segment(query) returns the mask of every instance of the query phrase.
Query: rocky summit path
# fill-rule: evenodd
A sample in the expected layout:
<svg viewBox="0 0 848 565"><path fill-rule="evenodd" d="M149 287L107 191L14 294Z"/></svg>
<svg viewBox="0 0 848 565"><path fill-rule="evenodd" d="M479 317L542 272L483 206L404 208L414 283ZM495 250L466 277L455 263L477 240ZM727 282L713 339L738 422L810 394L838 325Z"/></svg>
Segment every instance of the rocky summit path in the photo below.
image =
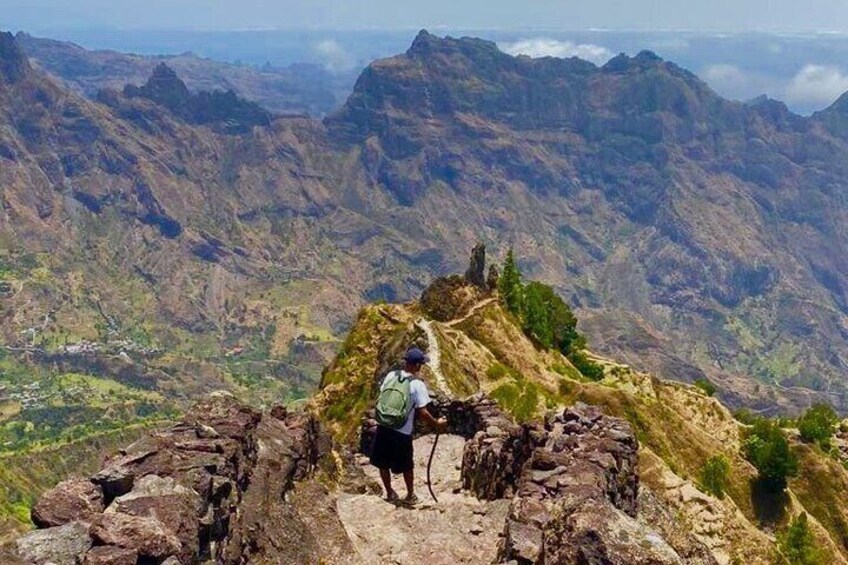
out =
<svg viewBox="0 0 848 565"><path fill-rule="evenodd" d="M421 501L415 509L394 506L375 494L340 494L337 503L339 515L357 551L360 563L386 565L424 563L429 565L488 564L493 562L509 505L508 499L490 502L480 501L468 492L460 490L460 466L465 439L455 435L445 435L440 437L432 468L433 489L440 502L435 503L430 496L426 484L426 466L434 436L426 436L415 440L416 492ZM369 476L379 481L378 471L363 458L360 462ZM401 477L394 477L395 489L402 495L405 491Z"/></svg>

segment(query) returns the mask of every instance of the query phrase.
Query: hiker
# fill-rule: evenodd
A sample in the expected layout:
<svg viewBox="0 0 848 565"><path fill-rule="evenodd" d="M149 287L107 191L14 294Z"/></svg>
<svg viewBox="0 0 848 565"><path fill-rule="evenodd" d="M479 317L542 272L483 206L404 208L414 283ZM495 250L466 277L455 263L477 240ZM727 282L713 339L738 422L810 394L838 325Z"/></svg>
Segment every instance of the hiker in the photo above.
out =
<svg viewBox="0 0 848 565"><path fill-rule="evenodd" d="M413 505L419 501L414 492L413 433L415 418L419 417L440 432L446 429L447 421L443 418L435 419L426 408L431 401L425 384L417 377L423 366L429 359L420 349L412 347L405 353L403 369L389 372L383 380L377 406L376 417L378 425L370 460L372 465L379 469L381 478L386 491L386 500L390 502L401 502L391 483L391 473L402 474L406 485L407 495L403 503Z"/></svg>

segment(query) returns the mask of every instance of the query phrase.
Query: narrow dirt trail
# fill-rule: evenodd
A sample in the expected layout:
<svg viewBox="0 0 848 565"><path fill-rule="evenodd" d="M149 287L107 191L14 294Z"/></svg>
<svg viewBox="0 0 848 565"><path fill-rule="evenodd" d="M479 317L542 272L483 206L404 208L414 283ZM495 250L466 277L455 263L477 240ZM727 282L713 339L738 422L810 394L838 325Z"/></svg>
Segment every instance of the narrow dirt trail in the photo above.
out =
<svg viewBox="0 0 848 565"><path fill-rule="evenodd" d="M416 324L424 331L428 341L428 354L430 358L429 367L435 378L436 384L440 391L449 398L452 398L452 394L444 374L441 369L441 349L433 326L434 321L421 318ZM495 298L489 298L474 305L466 315L461 318L455 319L445 323L444 326L449 328L459 324L471 317L476 312L480 309L490 304L496 300Z"/></svg>
<svg viewBox="0 0 848 565"><path fill-rule="evenodd" d="M446 326L453 327L467 320L479 310L492 303L498 299L496 298L488 298L474 305L465 316L446 322Z"/></svg>
<svg viewBox="0 0 848 565"><path fill-rule="evenodd" d="M430 359L429 367L435 378L437 386L441 392L449 398L453 397L441 368L441 351L439 343L433 327L433 321L422 319L416 324L424 331L428 341L428 355Z"/></svg>
<svg viewBox="0 0 848 565"><path fill-rule="evenodd" d="M337 504L339 515L358 554L359 562L363 564L398 565L425 563L429 565L488 564L493 562L509 505L509 500L487 502L478 500L467 492L460 490L460 469L464 439L454 435L445 435L440 437L432 468L433 489L440 502L435 504L427 491L425 473L427 460L434 436L426 436L415 440L416 492L421 501L415 509L394 506L375 494L339 494ZM361 463L369 476L379 481L378 472L363 459ZM396 489L402 496L405 491L401 478L396 476L393 480Z"/></svg>

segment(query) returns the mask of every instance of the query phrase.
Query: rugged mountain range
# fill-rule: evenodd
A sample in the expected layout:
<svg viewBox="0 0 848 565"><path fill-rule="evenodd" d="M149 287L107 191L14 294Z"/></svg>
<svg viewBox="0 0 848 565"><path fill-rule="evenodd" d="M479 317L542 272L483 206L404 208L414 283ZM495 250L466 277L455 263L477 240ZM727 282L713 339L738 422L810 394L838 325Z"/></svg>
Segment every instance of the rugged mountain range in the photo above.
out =
<svg viewBox="0 0 848 565"><path fill-rule="evenodd" d="M109 88L121 90L126 84L140 85L148 78L158 64L165 64L177 71L186 84L193 92L234 90L241 96L258 103L272 112L288 114L307 113L314 116L322 116L337 108L344 100L355 77L339 76L327 72L318 65L297 64L282 68L268 64L260 68L210 60L187 52L181 55L149 57L106 50L89 50L73 43L35 37L22 32L16 35L16 39L36 66L60 80L71 89L95 99L99 91Z"/></svg>
<svg viewBox="0 0 848 565"><path fill-rule="evenodd" d="M74 94L30 66L19 41L7 34L0 41L0 184L5 213L0 224L4 270L3 327L5 343L55 349L66 342L132 340L160 351L138 361L170 371L177 395L229 381L219 362L230 350L287 363L273 373L286 380L306 358L322 361L364 300L403 300L416 296L431 277L459 267L470 244L481 239L497 250L513 246L524 274L551 283L580 310L584 330L597 349L669 378L689 381L707 376L719 384L728 402L768 409L806 405L811 388L843 410L848 349L848 263L846 259L846 146L843 102L808 119L791 114L780 102L764 99L745 105L722 99L692 74L649 53L617 57L600 68L584 61L508 56L484 40L440 38L421 31L406 54L373 63L363 73L346 105L323 121L281 117L234 132L186 118L196 112L170 109L155 97L133 96L134 90L107 91L97 103ZM197 360L212 362L198 384L182 370Z"/></svg>

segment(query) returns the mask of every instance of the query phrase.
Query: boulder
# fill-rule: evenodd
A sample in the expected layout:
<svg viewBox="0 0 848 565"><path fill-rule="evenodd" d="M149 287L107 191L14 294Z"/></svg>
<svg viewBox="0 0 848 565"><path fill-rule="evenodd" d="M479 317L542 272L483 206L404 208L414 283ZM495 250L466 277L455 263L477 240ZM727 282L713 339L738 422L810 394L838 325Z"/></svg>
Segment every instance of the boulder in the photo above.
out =
<svg viewBox="0 0 848 565"><path fill-rule="evenodd" d="M180 540L181 549L177 555L184 563L191 563L197 560L199 543L201 500L197 493L181 485L171 478L150 475L138 480L131 492L115 499L106 511L108 513L121 513L131 516L155 518Z"/></svg>
<svg viewBox="0 0 848 565"><path fill-rule="evenodd" d="M100 488L89 480L78 478L74 478L60 483L42 496L34 506L31 514L33 523L40 528L46 528L64 525L73 521L89 522L104 510L103 494Z"/></svg>
<svg viewBox="0 0 848 565"><path fill-rule="evenodd" d="M92 544L92 539L89 533L89 526L81 522L72 522L61 526L38 530L31 532L16 541L16 546L19 556L25 561L34 565L78 565Z"/></svg>
<svg viewBox="0 0 848 565"><path fill-rule="evenodd" d="M90 528L91 535L98 544L116 546L122 548L136 550L141 558L161 559L176 555L182 550L182 544L175 534L164 524L160 520L153 518L136 516L115 512L108 512L101 515Z"/></svg>
<svg viewBox="0 0 848 565"><path fill-rule="evenodd" d="M683 565L684 561L676 552L659 534L643 525L605 500L592 500L586 502L573 512L560 514L548 523L545 533L545 563L605 563L617 565L635 564L646 565Z"/></svg>

